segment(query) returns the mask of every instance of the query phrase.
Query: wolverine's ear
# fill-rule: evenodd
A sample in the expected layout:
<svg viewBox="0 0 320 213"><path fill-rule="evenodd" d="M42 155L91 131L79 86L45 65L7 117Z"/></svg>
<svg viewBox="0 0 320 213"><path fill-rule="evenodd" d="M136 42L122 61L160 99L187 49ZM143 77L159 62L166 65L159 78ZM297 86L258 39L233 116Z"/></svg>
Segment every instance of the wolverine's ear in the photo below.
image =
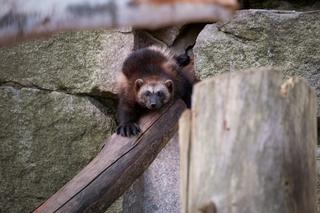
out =
<svg viewBox="0 0 320 213"><path fill-rule="evenodd" d="M142 79L137 79L135 82L135 90L138 91L140 89L144 82Z"/></svg>
<svg viewBox="0 0 320 213"><path fill-rule="evenodd" d="M170 92L171 94L173 91L173 81L171 80L166 80L165 83L166 86Z"/></svg>

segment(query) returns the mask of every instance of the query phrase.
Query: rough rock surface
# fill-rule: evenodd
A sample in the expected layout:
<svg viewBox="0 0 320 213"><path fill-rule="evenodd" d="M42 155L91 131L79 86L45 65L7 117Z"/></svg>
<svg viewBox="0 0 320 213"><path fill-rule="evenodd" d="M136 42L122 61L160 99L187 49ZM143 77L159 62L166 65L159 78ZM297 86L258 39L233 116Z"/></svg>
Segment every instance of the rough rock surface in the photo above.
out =
<svg viewBox="0 0 320 213"><path fill-rule="evenodd" d="M87 97L81 97L58 92L50 92L27 88L16 88L9 86L0 86L0 153L0 202L0 212L29 212L51 195L76 174L83 166L87 164L98 151L104 139L111 133L115 126L114 119L112 115L107 109L94 99Z"/></svg>
<svg viewBox="0 0 320 213"><path fill-rule="evenodd" d="M318 97L320 94L320 12L291 12L277 11L255 10L240 11L229 23L207 25L199 35L194 49L196 70L201 79L224 72L256 67L271 66L279 66L286 76L297 75L306 78L313 87L316 88Z"/></svg>
<svg viewBox="0 0 320 213"><path fill-rule="evenodd" d="M105 31L97 31L95 32L87 32L65 33L59 34L47 40L42 41L40 40L23 44L9 48L0 49L0 82L17 82L25 86L32 86L52 90L62 90L71 93L75 93L94 94L102 89L107 92L115 92L115 73L121 69L122 62L133 47L133 36L131 32Z"/></svg>
<svg viewBox="0 0 320 213"><path fill-rule="evenodd" d="M120 70L122 62L133 47L134 39L130 29L123 30L65 33L61 33L47 40L38 40L7 48L0 49L0 182L0 212L29 212L55 192L83 168L97 153L104 139L112 133L115 127L114 98L116 90L115 85L116 73Z"/></svg>
<svg viewBox="0 0 320 213"><path fill-rule="evenodd" d="M180 33L182 26L173 26L171 27L167 27L156 30L150 31L148 31L151 35L161 43L166 45L167 46L172 46L174 42Z"/></svg>
<svg viewBox="0 0 320 213"><path fill-rule="evenodd" d="M176 134L167 144L144 174L133 184L128 192L124 194L123 213L180 213L179 180L179 155L178 138Z"/></svg>

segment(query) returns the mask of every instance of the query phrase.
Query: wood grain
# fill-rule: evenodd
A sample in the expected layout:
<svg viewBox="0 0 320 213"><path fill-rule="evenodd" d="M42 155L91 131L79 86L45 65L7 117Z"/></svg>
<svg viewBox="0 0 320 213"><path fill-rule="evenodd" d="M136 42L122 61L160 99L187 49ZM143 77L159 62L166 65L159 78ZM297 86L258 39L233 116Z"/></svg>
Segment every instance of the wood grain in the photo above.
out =
<svg viewBox="0 0 320 213"><path fill-rule="evenodd" d="M100 153L78 174L74 178L34 211L36 213L65 212L103 212L140 176L170 139L177 130L178 120L181 114L186 107L182 101L178 100L175 104L164 110L160 113L155 113L147 115L139 122L143 132L138 137L126 138L114 134L110 139L106 141L104 146Z"/></svg>
<svg viewBox="0 0 320 213"><path fill-rule="evenodd" d="M316 183L315 153L317 140L316 111L316 98L314 90L303 80L295 77L285 81L280 73L272 70L262 69L242 72L227 73L212 79L201 82L195 86L193 98L191 145L191 152L189 158L184 160L189 162L188 190L187 194L188 200L187 212L248 213L316 213L315 195Z"/></svg>

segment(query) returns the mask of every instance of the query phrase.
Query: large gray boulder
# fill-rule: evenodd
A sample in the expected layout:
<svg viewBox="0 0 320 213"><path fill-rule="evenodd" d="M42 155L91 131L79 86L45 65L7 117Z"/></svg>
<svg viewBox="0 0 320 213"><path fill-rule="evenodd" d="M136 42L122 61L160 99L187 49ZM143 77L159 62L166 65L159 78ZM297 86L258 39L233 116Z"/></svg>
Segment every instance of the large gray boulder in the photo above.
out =
<svg viewBox="0 0 320 213"><path fill-rule="evenodd" d="M0 148L1 153L0 158L0 212L29 212L55 192L65 183L69 180L97 154L104 139L113 131L115 124L113 116L108 109L92 98L86 97L80 97L63 93L43 91L35 89L23 88L16 88L9 86L2 86L0 89Z"/></svg>
<svg viewBox="0 0 320 213"><path fill-rule="evenodd" d="M257 67L272 66L278 66L286 76L296 75L306 78L309 82L316 90L319 97L320 94L320 11L314 12L290 12L278 11L256 10L246 10L240 12L230 21L226 23L207 25L199 35L194 49L196 72L202 79L221 73L231 71Z"/></svg>
<svg viewBox="0 0 320 213"><path fill-rule="evenodd" d="M84 94L94 94L102 90L105 92L116 92L115 83L116 73L121 69L122 63L133 47L133 34L129 32L109 31L103 31L66 33L62 33L43 41L40 40L23 44L10 48L6 48L0 49L0 82L17 82L24 86L30 87L31 86L51 90L62 90L69 93Z"/></svg>
<svg viewBox="0 0 320 213"><path fill-rule="evenodd" d="M123 213L179 213L181 208L180 195L179 168L179 153L178 134L176 134L161 151L157 157L150 166L144 173L131 187L124 195L123 204Z"/></svg>
<svg viewBox="0 0 320 213"><path fill-rule="evenodd" d="M7 48L0 49L0 175L0 212L29 212L55 192L81 170L98 152L103 142L115 129L115 79L124 59L133 48L134 40L131 30L111 30L113 31L80 32L59 34L47 40L30 42Z"/></svg>

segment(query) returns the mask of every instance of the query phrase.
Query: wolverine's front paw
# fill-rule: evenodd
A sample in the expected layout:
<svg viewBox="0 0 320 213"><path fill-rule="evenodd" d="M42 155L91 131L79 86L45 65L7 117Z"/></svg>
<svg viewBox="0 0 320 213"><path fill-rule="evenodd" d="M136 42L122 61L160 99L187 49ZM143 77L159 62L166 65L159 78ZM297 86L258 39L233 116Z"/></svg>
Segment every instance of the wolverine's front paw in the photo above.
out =
<svg viewBox="0 0 320 213"><path fill-rule="evenodd" d="M116 130L118 135L120 135L124 137L129 137L133 136L138 135L141 131L138 125L134 123L126 123L128 124L123 124L118 126L117 130Z"/></svg>

